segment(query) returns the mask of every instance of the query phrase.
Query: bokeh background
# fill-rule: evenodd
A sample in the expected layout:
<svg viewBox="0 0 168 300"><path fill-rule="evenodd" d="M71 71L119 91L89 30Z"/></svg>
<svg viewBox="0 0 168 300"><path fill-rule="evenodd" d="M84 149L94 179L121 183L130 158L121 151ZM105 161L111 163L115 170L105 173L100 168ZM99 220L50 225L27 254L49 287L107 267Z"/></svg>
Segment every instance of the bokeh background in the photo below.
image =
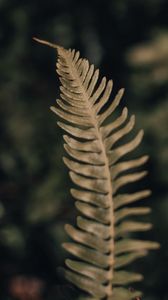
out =
<svg viewBox="0 0 168 300"><path fill-rule="evenodd" d="M113 0L109 1L87 0L82 1L64 0L50 0L46 1L34 0L0 0L0 150L0 300L34 300L75 299L77 291L63 279L60 266L63 266L66 255L60 244L67 239L62 226L73 219L74 213L73 201L69 194L70 181L68 177L68 172L62 161L63 149L62 142L62 133L56 124L57 118L49 111L49 106L54 104L59 91L59 83L55 73L55 51L37 44L32 39L33 35L64 46L79 49L82 56L86 57L100 69L102 74L114 80L114 93L121 87L125 87L126 91L123 102L128 106L130 112L136 114L137 128L144 128L145 136L141 148L141 152L150 154L150 160L148 164L149 175L144 184L153 190L153 196L148 200L153 209L153 213L149 218L154 224L154 230L144 235L147 238L159 241L162 246L160 250L150 254L149 256L133 266L134 270L140 269L146 278L140 285L144 292L144 300L168 300L168 192L166 188L168 181L168 30L168 0Z"/></svg>

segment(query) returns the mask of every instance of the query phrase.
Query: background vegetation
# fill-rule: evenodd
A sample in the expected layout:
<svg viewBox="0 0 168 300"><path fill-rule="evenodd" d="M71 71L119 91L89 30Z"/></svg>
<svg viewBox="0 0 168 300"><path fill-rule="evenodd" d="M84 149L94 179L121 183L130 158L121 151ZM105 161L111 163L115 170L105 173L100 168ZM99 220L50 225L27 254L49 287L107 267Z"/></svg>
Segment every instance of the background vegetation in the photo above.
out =
<svg viewBox="0 0 168 300"><path fill-rule="evenodd" d="M1 136L0 143L1 148L0 155L0 300L33 300L74 299L76 290L64 281L59 268L62 264L66 255L61 247L61 242L67 238L63 230L63 224L71 220L74 214L73 202L68 191L70 183L67 172L62 161L63 150L61 132L56 125L56 118L49 110L59 92L57 79L55 73L55 51L36 44L32 40L33 35L65 46L80 49L82 56L86 57L100 69L102 74L114 79L114 93L121 87L126 87L126 93L123 101L137 117L137 126L145 129L145 136L141 151L151 154L148 166L150 173L145 184L153 190L153 195L149 201L153 208L153 212L150 217L155 227L146 237L158 241L162 244L161 250L151 254L135 266L145 274L145 280L140 286L144 288L144 300L168 300L167 280L168 260L168 194L166 187L168 180L168 154L167 150L168 138L168 2L164 0L135 0L93 1L53 0L44 1L36 0L0 0L0 132Z"/></svg>

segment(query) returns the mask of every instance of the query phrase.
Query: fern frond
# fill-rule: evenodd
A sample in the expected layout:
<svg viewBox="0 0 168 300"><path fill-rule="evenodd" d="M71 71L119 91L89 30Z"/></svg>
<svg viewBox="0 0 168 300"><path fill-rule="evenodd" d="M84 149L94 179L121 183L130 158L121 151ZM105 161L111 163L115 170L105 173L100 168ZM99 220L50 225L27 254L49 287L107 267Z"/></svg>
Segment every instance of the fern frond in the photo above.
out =
<svg viewBox="0 0 168 300"><path fill-rule="evenodd" d="M138 292L130 292L126 286L133 282L142 280L142 275L125 271L125 266L137 259L147 254L148 250L158 248L158 243L147 241L136 240L129 237L130 232L150 230L152 224L132 221L131 216L140 216L150 212L149 207L129 207L128 204L137 202L150 195L150 191L146 190L130 194L118 193L123 186L139 180L145 176L146 172L135 172L134 169L140 167L147 161L148 157L144 156L133 160L119 161L139 145L143 136L142 129L131 141L119 146L114 145L132 131L135 123L135 116L128 117L128 111L125 107L118 118L110 123L104 123L119 105L125 89L120 89L113 101L110 98L113 82L105 78L99 79L99 71L85 59L79 58L79 53L74 50L67 50L56 45L58 55L57 68L61 83L60 92L60 97L57 101L57 106L50 109L65 121L57 124L68 133L64 137L65 143L64 147L70 158L64 158L64 162L69 169L71 179L77 187L71 190L72 196L77 200L75 204L77 209L81 215L77 218L76 227L66 224L65 229L73 242L62 245L77 260L66 259L67 270L66 275L67 279L92 297L85 299L130 300L142 294ZM130 174L125 174L128 170Z"/></svg>

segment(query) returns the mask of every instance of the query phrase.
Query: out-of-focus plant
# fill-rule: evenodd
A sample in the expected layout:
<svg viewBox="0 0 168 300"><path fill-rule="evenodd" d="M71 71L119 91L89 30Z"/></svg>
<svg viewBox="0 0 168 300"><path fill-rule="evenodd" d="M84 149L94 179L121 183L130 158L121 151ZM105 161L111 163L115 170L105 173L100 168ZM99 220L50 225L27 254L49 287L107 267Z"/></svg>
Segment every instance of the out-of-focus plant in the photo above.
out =
<svg viewBox="0 0 168 300"><path fill-rule="evenodd" d="M12 278L9 284L9 292L11 296L19 300L43 300L42 294L44 287L44 282L41 280L37 278L30 278L23 276L19 276Z"/></svg>

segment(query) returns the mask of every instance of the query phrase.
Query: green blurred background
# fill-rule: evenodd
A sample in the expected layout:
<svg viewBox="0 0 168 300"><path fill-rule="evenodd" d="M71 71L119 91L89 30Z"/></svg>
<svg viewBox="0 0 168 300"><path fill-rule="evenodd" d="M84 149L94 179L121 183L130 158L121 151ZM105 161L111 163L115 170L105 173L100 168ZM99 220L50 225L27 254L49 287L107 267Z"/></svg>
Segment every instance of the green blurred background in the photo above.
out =
<svg viewBox="0 0 168 300"><path fill-rule="evenodd" d="M73 201L69 194L70 181L68 177L68 172L62 161L63 149L62 142L62 132L56 125L56 117L49 111L49 106L54 104L59 92L59 83L55 71L55 64L56 56L54 50L41 46L32 41L33 36L52 41L65 47L72 47L80 50L82 56L86 57L100 69L102 74L114 80L114 94L121 86L126 88L123 104L127 105L130 111L136 114L137 128L144 127L145 135L141 148L141 152L150 154L150 160L148 164L149 175L144 184L153 190L153 196L148 200L153 209L153 213L148 219L154 223L154 229L145 235L146 238L159 241L162 248L133 266L134 270L141 269L146 279L139 285L144 291L144 300L168 300L168 294L168 270L168 194L166 187L168 180L168 68L168 0L117 0L105 1L85 0L81 1L65 0L50 0L46 1L32 0L0 0L0 132L1 136L0 167L0 300L36 300L73 299L78 291L64 281L60 268L63 264L66 255L60 244L67 239L66 235L63 230L64 223L71 222L74 216L74 210Z"/></svg>

